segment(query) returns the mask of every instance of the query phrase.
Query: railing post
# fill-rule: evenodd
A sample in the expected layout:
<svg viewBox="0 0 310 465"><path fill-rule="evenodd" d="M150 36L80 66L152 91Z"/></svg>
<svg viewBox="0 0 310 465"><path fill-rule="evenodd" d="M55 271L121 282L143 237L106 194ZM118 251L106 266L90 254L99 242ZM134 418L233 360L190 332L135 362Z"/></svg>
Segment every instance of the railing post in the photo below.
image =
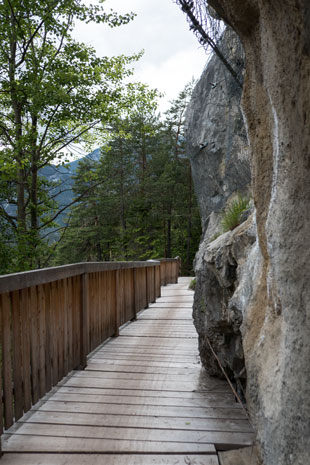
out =
<svg viewBox="0 0 310 465"><path fill-rule="evenodd" d="M120 270L115 270L115 322L114 337L118 337L119 335L119 328L120 310L120 291L119 287L120 279Z"/></svg>
<svg viewBox="0 0 310 465"><path fill-rule="evenodd" d="M84 369L87 364L88 346L89 324L89 276L86 272L82 276L82 307L80 325L81 344L80 353L80 369Z"/></svg>
<svg viewBox="0 0 310 465"><path fill-rule="evenodd" d="M133 295L134 315L132 319L132 321L134 321L138 318L136 318L137 314L138 302L137 283L137 279L136 276L137 272L136 268L133 268Z"/></svg>
<svg viewBox="0 0 310 465"><path fill-rule="evenodd" d="M145 271L146 283L146 304L145 308L148 308L149 306L149 297L148 280L148 267L145 267Z"/></svg>
<svg viewBox="0 0 310 465"><path fill-rule="evenodd" d="M161 297L161 268L159 263L159 270L158 274L159 282L158 297Z"/></svg>
<svg viewBox="0 0 310 465"><path fill-rule="evenodd" d="M156 300L156 267L155 265L152 269L153 277L153 298L152 302L154 303Z"/></svg>

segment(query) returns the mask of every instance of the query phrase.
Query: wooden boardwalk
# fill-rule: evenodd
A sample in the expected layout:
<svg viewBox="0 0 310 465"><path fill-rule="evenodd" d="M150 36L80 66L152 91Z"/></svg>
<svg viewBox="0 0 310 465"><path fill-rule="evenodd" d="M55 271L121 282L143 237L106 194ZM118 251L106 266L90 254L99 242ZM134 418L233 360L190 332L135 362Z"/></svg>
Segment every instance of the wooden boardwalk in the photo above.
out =
<svg viewBox="0 0 310 465"><path fill-rule="evenodd" d="M121 329L120 336L103 345L90 356L86 370L72 372L3 435L2 444L4 455L1 460L1 465L186 465L218 465L217 450L253 444L254 435L241 407L235 401L227 384L223 381L208 377L200 366L197 348L197 335L192 323L191 313L193 293L188 290L189 278L180 278L178 284L169 285L162 288L162 296L146 310L140 313L137 320Z"/></svg>

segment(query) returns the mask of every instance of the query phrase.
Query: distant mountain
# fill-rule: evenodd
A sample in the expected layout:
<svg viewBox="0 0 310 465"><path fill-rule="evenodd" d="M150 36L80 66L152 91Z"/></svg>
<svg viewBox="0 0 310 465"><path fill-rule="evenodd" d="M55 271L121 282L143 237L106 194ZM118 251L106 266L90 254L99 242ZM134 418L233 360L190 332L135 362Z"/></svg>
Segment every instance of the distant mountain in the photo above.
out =
<svg viewBox="0 0 310 465"><path fill-rule="evenodd" d="M51 196L54 196L58 203L60 207L64 206L70 203L73 199L73 193L72 189L74 182L74 177L76 173L79 163L85 158L83 157L65 165L56 167L55 165L47 165L40 170L40 176L45 177L48 181L58 183L60 184L51 190ZM97 161L100 159L100 148L97 149L90 153L84 157Z"/></svg>
<svg viewBox="0 0 310 465"><path fill-rule="evenodd" d="M47 165L40 170L40 175L51 182L57 183L59 184L50 190L50 197L54 199L58 204L60 209L70 204L73 200L74 195L73 194L74 177L76 173L79 164L85 157L95 161L99 161L101 153L100 148L98 148L84 157L73 161L65 165L56 167L55 165ZM57 223L62 226L69 210L67 209L57 217ZM51 234L51 239L56 239L58 235Z"/></svg>
<svg viewBox="0 0 310 465"><path fill-rule="evenodd" d="M59 167L51 164L46 166L39 171L40 176L51 182L58 183L54 187L50 188L49 193L50 198L52 198L57 202L60 209L68 205L72 202L74 197L73 192L74 178L79 164L83 159L87 158L95 161L99 161L101 153L100 147L95 150L84 157ZM16 206L5 202L4 201L1 205L9 215L16 215ZM69 209L68 208L56 218L56 222L62 227L65 223ZM53 232L53 227L48 230L50 232L49 239L50 241L57 240L59 236L59 232Z"/></svg>

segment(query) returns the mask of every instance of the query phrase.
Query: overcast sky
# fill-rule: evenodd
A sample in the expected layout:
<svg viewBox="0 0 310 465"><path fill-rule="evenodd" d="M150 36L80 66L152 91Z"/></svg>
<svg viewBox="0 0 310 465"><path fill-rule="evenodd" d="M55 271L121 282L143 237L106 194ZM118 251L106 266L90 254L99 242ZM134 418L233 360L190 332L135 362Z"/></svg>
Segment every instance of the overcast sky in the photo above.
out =
<svg viewBox="0 0 310 465"><path fill-rule="evenodd" d="M104 5L106 10L112 9L119 13L133 12L137 13L136 18L127 25L112 29L104 25L77 23L75 31L75 35L78 40L93 46L99 55L104 55L108 56L120 54L132 54L144 49L145 53L142 59L135 66L135 79L147 84L151 87L155 87L166 94L160 106L161 111L167 109L169 100L174 99L192 77L198 78L202 71L207 60L207 56L194 35L189 29L185 16L177 5L171 0L105 0Z"/></svg>

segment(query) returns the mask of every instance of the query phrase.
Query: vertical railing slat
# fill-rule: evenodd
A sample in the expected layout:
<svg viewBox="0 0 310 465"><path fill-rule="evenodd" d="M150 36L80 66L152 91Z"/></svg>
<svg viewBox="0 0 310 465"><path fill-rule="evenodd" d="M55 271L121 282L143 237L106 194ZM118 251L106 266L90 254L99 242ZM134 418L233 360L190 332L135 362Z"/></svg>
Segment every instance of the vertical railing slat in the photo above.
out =
<svg viewBox="0 0 310 465"><path fill-rule="evenodd" d="M86 272L82 277L82 286L81 290L82 298L81 297L82 304L81 311L80 328L81 334L80 339L81 343L80 350L80 366L82 369L86 367L87 363L87 355L89 351L89 323L90 325L89 318L89 276Z"/></svg>
<svg viewBox="0 0 310 465"><path fill-rule="evenodd" d="M69 301L68 303L69 298L68 293L68 279L64 279L63 282L63 309L64 315L63 319L64 323L64 376L65 375L70 371L69 364L69 358L68 337L68 307Z"/></svg>
<svg viewBox="0 0 310 465"><path fill-rule="evenodd" d="M21 334L22 338L22 348L23 370L23 379L24 401L24 411L27 412L31 407L31 381L30 358L30 321L29 294L29 288L21 289L20 295L21 299L21 306L22 310L21 314L22 322L22 330Z"/></svg>
<svg viewBox="0 0 310 465"><path fill-rule="evenodd" d="M14 394L14 410L15 414L14 416L16 422L23 414L23 368L22 363L21 340L21 336L20 295L20 291L13 291L12 294L12 316L13 350L13 372Z"/></svg>
<svg viewBox="0 0 310 465"><path fill-rule="evenodd" d="M6 293L1 295L2 307L2 346L3 380L4 406L4 418L5 428L8 429L13 423L13 409L12 370L11 347L12 336L11 335L11 301L10 294Z"/></svg>
<svg viewBox="0 0 310 465"><path fill-rule="evenodd" d="M134 310L133 315L133 320L136 320L137 316L137 312L139 311L138 304L138 298L137 279L137 269L135 268L133 268L132 273L133 279L132 277L133 299L133 306Z"/></svg>
<svg viewBox="0 0 310 465"><path fill-rule="evenodd" d="M64 377L64 319L63 296L63 280L57 282L57 304L58 310L57 308L58 322L58 382Z"/></svg>
<svg viewBox="0 0 310 465"><path fill-rule="evenodd" d="M45 364L46 362L45 371L45 383L47 393L51 389L52 385L52 350L51 343L53 336L51 323L52 319L51 314L51 283L44 284L45 304L45 321L46 335L45 342L46 340L45 351Z"/></svg>
<svg viewBox="0 0 310 465"><path fill-rule="evenodd" d="M1 295L0 297L0 390L1 394L0 399L0 436L2 435L3 431L3 423L4 415L3 400L4 402L3 393L3 340L2 321L3 305ZM2 454L1 441L1 437L0 440L0 457Z"/></svg>
<svg viewBox="0 0 310 465"><path fill-rule="evenodd" d="M120 317L121 301L121 295L119 294L120 280L120 270L115 270L115 295L114 312L115 310L114 317L115 324L114 331L114 337L120 336L119 335L119 321Z"/></svg>
<svg viewBox="0 0 310 465"><path fill-rule="evenodd" d="M40 398L44 396L46 392L46 373L45 369L46 363L45 357L46 337L46 319L45 298L44 289L41 284L38 288L38 312L39 334L39 396Z"/></svg>
<svg viewBox="0 0 310 465"><path fill-rule="evenodd" d="M74 368L73 357L73 323L72 318L73 314L72 289L72 278L68 278L67 293L67 299L68 304L67 311L68 318L67 316L68 334L68 370L70 371Z"/></svg>
<svg viewBox="0 0 310 465"><path fill-rule="evenodd" d="M39 399L39 391L38 368L38 355L39 351L38 336L38 326L37 303L37 291L36 286L30 287L30 305L31 327L31 367L32 389L32 403L35 404Z"/></svg>
<svg viewBox="0 0 310 465"><path fill-rule="evenodd" d="M51 328L52 332L51 345L51 355L52 377L52 386L56 385L58 380L58 336L59 338L58 329L58 304L57 283L52 281L51 290Z"/></svg>

